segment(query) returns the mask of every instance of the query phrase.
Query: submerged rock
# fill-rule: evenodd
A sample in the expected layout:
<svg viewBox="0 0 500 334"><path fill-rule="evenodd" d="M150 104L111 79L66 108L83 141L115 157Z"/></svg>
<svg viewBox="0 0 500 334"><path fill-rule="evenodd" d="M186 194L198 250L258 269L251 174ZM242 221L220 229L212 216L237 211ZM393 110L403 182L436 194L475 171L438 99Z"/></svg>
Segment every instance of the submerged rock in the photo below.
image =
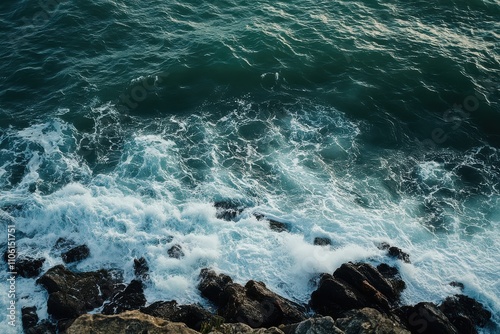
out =
<svg viewBox="0 0 500 334"><path fill-rule="evenodd" d="M289 224L281 222L271 219L268 218L264 215L260 213L254 213L253 215L255 216L257 220L266 220L269 222L269 226L273 231L280 232L289 232L290 228Z"/></svg>
<svg viewBox="0 0 500 334"><path fill-rule="evenodd" d="M216 217L219 219L224 219L222 220L230 221L235 220L235 218L241 214L245 208L246 207L238 203L231 201L220 201L214 203L215 208L217 209L216 213Z"/></svg>
<svg viewBox="0 0 500 334"><path fill-rule="evenodd" d="M314 245L325 246L331 245L331 240L330 238L322 237L315 237L313 243Z"/></svg>
<svg viewBox="0 0 500 334"><path fill-rule="evenodd" d="M49 295L47 306L48 308L48 313L56 319L73 318L102 305L104 301L112 295L115 289L117 283L121 283L121 278L109 271L105 270L100 270L95 272L75 273L67 269L61 264L50 269L36 281L48 291Z"/></svg>
<svg viewBox="0 0 500 334"><path fill-rule="evenodd" d="M90 255L90 250L87 245L80 245L62 253L61 256L64 262L66 263L70 263L80 261L89 257Z"/></svg>
<svg viewBox="0 0 500 334"><path fill-rule="evenodd" d="M171 322L145 314L136 310L134 311L129 311L116 315L88 314L82 315L73 322L66 331L67 334L80 334L84 333L103 334L107 334L111 333L116 334L141 333L156 334L200 334L184 325L186 324Z"/></svg>
<svg viewBox="0 0 500 334"><path fill-rule="evenodd" d="M169 257L179 259L182 257L184 257L184 253L181 246L177 244L173 245L167 252L169 256Z"/></svg>

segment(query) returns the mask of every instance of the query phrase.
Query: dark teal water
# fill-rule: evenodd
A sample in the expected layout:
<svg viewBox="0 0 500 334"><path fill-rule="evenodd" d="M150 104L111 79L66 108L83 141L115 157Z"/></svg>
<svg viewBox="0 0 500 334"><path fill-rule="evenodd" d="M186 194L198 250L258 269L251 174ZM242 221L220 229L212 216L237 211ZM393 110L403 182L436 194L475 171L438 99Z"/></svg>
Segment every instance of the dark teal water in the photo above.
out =
<svg viewBox="0 0 500 334"><path fill-rule="evenodd" d="M373 244L383 239L410 251L414 260L411 265L398 265L409 285L405 301L438 300L457 291L445 286L451 280L464 280L468 291L496 314L500 312L498 267L500 263L500 107L499 103L500 59L499 49L500 7L498 0L449 1L214 1L158 1L140 2L45 0L37 1L9 1L0 3L0 208L17 223L19 252L40 254L48 258L47 267L61 261L48 253L59 236L88 241L93 256L79 265L78 270L125 266L125 275L132 275L130 257L146 255L154 271L148 300L174 298L191 302L201 300L194 288L198 269L208 265L233 274L237 280L256 278L297 301L308 301L307 279L318 272L331 271L345 260L386 261ZM210 202L223 199L239 200L250 208L237 223L228 226L215 218ZM278 236L252 217L252 209L293 224L292 234ZM168 234L186 249L186 259L175 262L163 257L170 244L161 240ZM317 235L332 237L335 246L320 256L310 242ZM22 296L36 293L43 314L43 293L31 281L19 279ZM283 267L280 273L269 273L277 266Z"/></svg>

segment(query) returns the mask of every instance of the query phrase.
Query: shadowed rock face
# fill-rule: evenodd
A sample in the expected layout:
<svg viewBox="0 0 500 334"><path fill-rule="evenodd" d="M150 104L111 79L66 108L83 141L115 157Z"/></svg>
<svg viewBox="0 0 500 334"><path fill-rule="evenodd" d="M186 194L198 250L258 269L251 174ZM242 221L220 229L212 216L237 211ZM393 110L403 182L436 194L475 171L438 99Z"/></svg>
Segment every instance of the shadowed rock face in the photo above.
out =
<svg viewBox="0 0 500 334"><path fill-rule="evenodd" d="M78 273L74 273L60 264L50 269L36 281L41 285L49 292L49 297L47 305L48 309L48 313L56 319L60 319L75 318L84 313L102 305L104 301L112 295L117 284L121 282L121 278L106 270L102 270L94 272Z"/></svg>
<svg viewBox="0 0 500 334"><path fill-rule="evenodd" d="M400 317L409 329L414 333L429 334L433 333L454 334L459 334L457 330L449 320L434 303L423 302L412 306L405 306L395 311L400 314Z"/></svg>
<svg viewBox="0 0 500 334"><path fill-rule="evenodd" d="M232 278L224 274L216 274L214 271L207 268L203 268L200 273L200 282L198 288L203 296L212 302L216 305L221 305L220 297L225 287L229 284L233 283Z"/></svg>
<svg viewBox="0 0 500 334"><path fill-rule="evenodd" d="M147 333L150 334L197 334L197 332L189 328L184 324L171 322L142 313L138 311L129 311L116 315L86 314L76 319L66 331L67 334L80 334L84 333L103 334Z"/></svg>
<svg viewBox="0 0 500 334"><path fill-rule="evenodd" d="M132 310L136 310L145 305L146 301L144 294L143 286L141 281L137 280L132 280L130 284L122 291L120 291L113 296L110 302L104 305L102 313L108 315L113 314L117 314L125 311Z"/></svg>
<svg viewBox="0 0 500 334"><path fill-rule="evenodd" d="M400 293L404 288L404 283L394 274L392 278L383 275L374 267L365 263L358 264L346 263L336 270L333 275L327 274L323 274L319 283L318 289L312 293L310 304L318 313L336 318L340 317L345 311L367 307L371 307L376 308L382 311L388 311L392 305L398 301Z"/></svg>

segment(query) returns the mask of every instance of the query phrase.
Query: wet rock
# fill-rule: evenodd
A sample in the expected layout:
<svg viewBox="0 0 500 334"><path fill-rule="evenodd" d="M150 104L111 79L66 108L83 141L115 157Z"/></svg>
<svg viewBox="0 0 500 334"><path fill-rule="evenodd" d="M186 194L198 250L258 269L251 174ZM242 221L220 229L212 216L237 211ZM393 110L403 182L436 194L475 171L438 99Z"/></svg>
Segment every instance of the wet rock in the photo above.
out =
<svg viewBox="0 0 500 334"><path fill-rule="evenodd" d="M136 311L127 311L117 315L87 314L83 315L76 319L66 331L67 334L79 334L83 333L104 334L146 333L151 334L200 334L184 325L186 324L171 322Z"/></svg>
<svg viewBox="0 0 500 334"><path fill-rule="evenodd" d="M181 246L177 244L173 245L167 252L169 256L169 257L179 259L182 257L184 257L184 253Z"/></svg>
<svg viewBox="0 0 500 334"><path fill-rule="evenodd" d="M363 263L356 264L350 263L345 263L332 274L323 274L320 280L317 290L312 293L311 298L310 305L320 314L336 318L341 316L345 312L352 309L358 309L366 307L373 307L387 312L398 300L401 292L404 288L404 282L396 277L390 279L385 277L374 267L369 264Z"/></svg>
<svg viewBox="0 0 500 334"><path fill-rule="evenodd" d="M33 327L35 327L39 320L38 316L36 312L37 308L35 306L31 307L24 307L21 309L22 317L22 322L23 328L25 332L29 329Z"/></svg>
<svg viewBox="0 0 500 334"><path fill-rule="evenodd" d="M324 237L315 237L313 243L314 245L325 246L331 245L331 239Z"/></svg>
<svg viewBox="0 0 500 334"><path fill-rule="evenodd" d="M349 311L344 317L337 319L336 326L346 334L410 334L410 332L402 325L385 314L384 314L373 308L362 308L364 309Z"/></svg>
<svg viewBox="0 0 500 334"><path fill-rule="evenodd" d="M304 312L304 308L276 294L268 289L264 283L250 280L244 287L238 284L231 283L226 286L220 298L219 313L225 318L227 322L239 322L244 323L254 328L278 326L282 324L291 324L305 320Z"/></svg>
<svg viewBox="0 0 500 334"><path fill-rule="evenodd" d="M449 285L454 287L458 287L462 292L464 289L464 284L460 282L452 281L454 282L450 282Z"/></svg>
<svg viewBox="0 0 500 334"><path fill-rule="evenodd" d="M222 323L224 319L214 315L197 305L192 304L190 305L178 305L174 299L173 301L162 301L156 302L146 307L140 308L141 312L166 320L185 323L188 327L198 331L200 331L202 324L210 322L215 318L220 318Z"/></svg>
<svg viewBox="0 0 500 334"><path fill-rule="evenodd" d="M425 334L433 334L437 333L448 334L458 334L459 332L440 309L435 304L427 302L417 303L415 306L405 306L398 309L395 312L406 326L414 333Z"/></svg>
<svg viewBox="0 0 500 334"><path fill-rule="evenodd" d="M469 318L473 325L482 327L486 325L492 317L491 312L485 309L483 305L472 298L464 295L454 295L456 296L447 297L440 306L440 310L444 313L457 328L461 328L458 325L468 321L464 320Z"/></svg>
<svg viewBox="0 0 500 334"><path fill-rule="evenodd" d="M228 276L224 274L217 274L212 270L207 268L201 269L200 278L200 282L198 288L203 296L212 302L216 305L220 305L221 303L220 297L225 287L229 284L233 283L232 279Z"/></svg>
<svg viewBox="0 0 500 334"><path fill-rule="evenodd" d="M218 219L222 219L227 221L231 221L237 219L235 218L241 214L241 213L245 208L244 206L238 203L230 201L220 201L215 203L214 205L217 210L216 212L216 216Z"/></svg>
<svg viewBox="0 0 500 334"><path fill-rule="evenodd" d="M87 245L81 245L76 247L75 247L61 254L62 260L66 263L70 263L80 261L89 257L90 255L90 250Z"/></svg>
<svg viewBox="0 0 500 334"><path fill-rule="evenodd" d="M27 330L25 330L25 334L55 334L57 333L57 329L55 325L51 323L47 320L41 320L36 326L32 327Z"/></svg>
<svg viewBox="0 0 500 334"><path fill-rule="evenodd" d="M14 269L11 268L7 271L14 271L22 277L27 278L33 278L39 276L41 272L45 259L43 258L34 258L27 256L23 255L19 255L15 260ZM5 263L9 263L9 253L5 251L4 256Z"/></svg>
<svg viewBox="0 0 500 334"><path fill-rule="evenodd" d="M48 308L48 313L56 319L74 318L93 309L102 305L104 301L112 295L118 283L122 281L120 276L113 272L105 270L100 270L95 272L75 273L67 269L61 264L50 269L36 281L48 291L49 295L47 306Z"/></svg>
<svg viewBox="0 0 500 334"><path fill-rule="evenodd" d="M280 327L284 334L341 334L345 333L335 326L335 322L332 317L325 317L311 318L295 324Z"/></svg>
<svg viewBox="0 0 500 334"><path fill-rule="evenodd" d="M134 259L134 272L136 279L140 280L145 281L149 279L149 267L145 258L143 257L142 257L138 259Z"/></svg>
<svg viewBox="0 0 500 334"><path fill-rule="evenodd" d="M384 263L377 265L377 269L385 278L389 278L390 279L399 277L399 273L397 268L395 267L390 266Z"/></svg>
<svg viewBox="0 0 500 334"><path fill-rule="evenodd" d="M264 215L260 213L254 213L253 215L255 216L257 220L267 220L271 229L272 230L278 232L289 232L290 228L289 224L281 222L271 219L268 218Z"/></svg>
<svg viewBox="0 0 500 334"><path fill-rule="evenodd" d="M386 242L382 242L377 245L377 247L382 250L387 250L387 255L391 257L397 258L407 263L411 263L409 254L406 253L399 248L398 247L394 247L389 244Z"/></svg>
<svg viewBox="0 0 500 334"><path fill-rule="evenodd" d="M285 334L281 330L275 327L267 328L261 328L255 329L245 324L241 323L227 323L219 325L219 327L209 333L216 334L232 333L245 334Z"/></svg>
<svg viewBox="0 0 500 334"><path fill-rule="evenodd" d="M113 296L110 302L104 305L102 313L108 315L112 314L116 314L131 310L135 310L139 309L146 304L146 299L144 293L142 282L138 280L132 280L130 284L122 291L118 292L115 296Z"/></svg>
<svg viewBox="0 0 500 334"><path fill-rule="evenodd" d="M67 238L58 238L52 249L54 251L58 251L62 252L67 251L72 248L76 245L74 241L66 239Z"/></svg>

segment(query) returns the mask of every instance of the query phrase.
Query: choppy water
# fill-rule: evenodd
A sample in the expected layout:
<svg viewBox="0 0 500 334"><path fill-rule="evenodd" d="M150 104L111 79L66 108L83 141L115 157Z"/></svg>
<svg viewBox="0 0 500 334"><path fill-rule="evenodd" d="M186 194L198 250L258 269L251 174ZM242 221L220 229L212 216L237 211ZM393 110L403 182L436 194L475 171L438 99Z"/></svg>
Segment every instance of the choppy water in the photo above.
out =
<svg viewBox="0 0 500 334"><path fill-rule="evenodd" d="M331 272L346 260L387 261L398 266L408 286L403 295L403 302L438 301L459 291L447 284L455 279L466 284L465 292L486 305L500 324L500 156L499 56L500 1L436 1L217 1L212 4L200 1L67 1L45 0L1 2L0 97L0 204L3 223L15 221L19 253L46 257L45 270L63 261L50 250L60 236L88 244L92 255L74 268L81 271L123 267L126 280L133 278L132 258L145 256L151 268L151 282L146 291L148 301L177 299L180 303L203 302L195 287L199 270L208 265L231 275L237 281L262 280L272 289L299 302L307 302L312 289L308 279L321 272ZM38 305L40 318L46 316L46 294L33 280L17 278L19 306ZM216 219L213 201L236 200L249 207L235 223ZM398 246L411 253L411 265L389 260L374 245L382 240ZM291 225L291 233L276 233L251 213L260 212ZM168 258L167 251L174 243L181 245L186 256L180 260ZM319 235L332 238L332 248L312 246L312 240ZM0 305L3 310L9 301L3 290ZM7 329L4 317L0 326Z"/></svg>

